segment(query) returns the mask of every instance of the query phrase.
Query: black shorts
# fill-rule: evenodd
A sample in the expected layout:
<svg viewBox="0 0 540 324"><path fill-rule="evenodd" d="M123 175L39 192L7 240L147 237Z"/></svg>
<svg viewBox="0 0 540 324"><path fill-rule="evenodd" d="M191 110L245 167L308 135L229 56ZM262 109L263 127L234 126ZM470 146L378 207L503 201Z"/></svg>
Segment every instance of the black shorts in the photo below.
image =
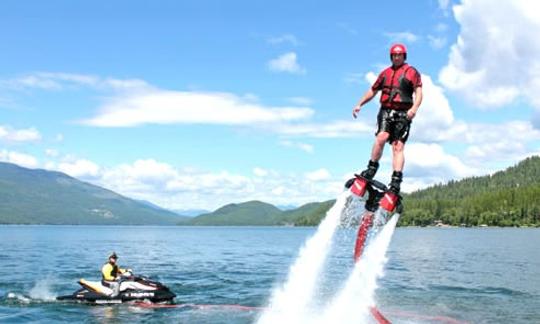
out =
<svg viewBox="0 0 540 324"><path fill-rule="evenodd" d="M385 108L381 108L377 117L377 121L378 127L376 135L382 132L388 132L390 135L388 139L388 143L393 143L394 141L398 140L404 143L407 141L409 134L410 128L412 121L407 118L407 110L396 110Z"/></svg>

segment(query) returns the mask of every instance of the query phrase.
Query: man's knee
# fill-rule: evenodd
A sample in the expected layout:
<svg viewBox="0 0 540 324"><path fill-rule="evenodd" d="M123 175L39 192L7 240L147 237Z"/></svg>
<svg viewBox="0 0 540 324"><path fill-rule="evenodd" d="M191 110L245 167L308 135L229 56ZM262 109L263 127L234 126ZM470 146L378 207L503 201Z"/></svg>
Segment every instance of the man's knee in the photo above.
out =
<svg viewBox="0 0 540 324"><path fill-rule="evenodd" d="M392 148L394 153L402 153L404 149L404 143L401 141L397 140L392 143Z"/></svg>
<svg viewBox="0 0 540 324"><path fill-rule="evenodd" d="M384 145L385 143L388 139L390 134L387 132L381 132L377 134L376 138L376 142L380 145Z"/></svg>

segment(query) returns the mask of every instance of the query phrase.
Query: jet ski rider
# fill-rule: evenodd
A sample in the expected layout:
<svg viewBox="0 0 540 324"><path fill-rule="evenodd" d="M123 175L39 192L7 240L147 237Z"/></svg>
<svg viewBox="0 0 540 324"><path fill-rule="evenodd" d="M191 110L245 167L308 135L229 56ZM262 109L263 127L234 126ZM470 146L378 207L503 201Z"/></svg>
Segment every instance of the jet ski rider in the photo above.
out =
<svg viewBox="0 0 540 324"><path fill-rule="evenodd" d="M118 257L114 251L108 258L108 262L103 265L102 270L102 279L101 283L105 286L111 288L113 291L111 297L116 297L119 293L120 286L121 280L121 275L126 272L131 270L129 269L123 269L119 267L116 263Z"/></svg>

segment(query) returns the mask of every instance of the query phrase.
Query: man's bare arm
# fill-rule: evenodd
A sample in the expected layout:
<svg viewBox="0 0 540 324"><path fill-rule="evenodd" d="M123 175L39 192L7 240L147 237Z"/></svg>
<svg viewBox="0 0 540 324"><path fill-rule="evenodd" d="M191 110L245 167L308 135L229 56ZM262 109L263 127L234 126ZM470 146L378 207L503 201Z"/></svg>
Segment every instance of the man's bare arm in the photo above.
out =
<svg viewBox="0 0 540 324"><path fill-rule="evenodd" d="M354 118L356 118L362 106L368 102L377 94L378 90L374 91L371 87L364 95L357 105L353 107L353 109L352 113Z"/></svg>
<svg viewBox="0 0 540 324"><path fill-rule="evenodd" d="M415 91L414 102L412 107L408 110L407 115L407 119L412 120L415 116L422 102L423 96L422 87L417 87Z"/></svg>

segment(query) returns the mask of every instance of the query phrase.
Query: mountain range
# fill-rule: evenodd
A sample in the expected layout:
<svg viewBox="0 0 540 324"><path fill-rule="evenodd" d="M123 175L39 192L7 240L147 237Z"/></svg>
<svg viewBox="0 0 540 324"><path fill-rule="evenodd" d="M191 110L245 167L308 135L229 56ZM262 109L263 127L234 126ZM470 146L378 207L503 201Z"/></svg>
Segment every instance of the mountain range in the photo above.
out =
<svg viewBox="0 0 540 324"><path fill-rule="evenodd" d="M476 226L480 225L501 226L540 226L540 157L534 156L521 161L514 166L490 175L466 178L458 181L451 181L445 184L440 184L408 194L403 194L404 211L399 223L400 226L414 225L419 226L431 225L435 222L459 226ZM179 224L184 225L279 225L316 226L336 200L321 202L310 203L295 209L284 211L264 202L254 201L238 204L231 204L223 207L212 213L208 213Z"/></svg>
<svg viewBox="0 0 540 324"><path fill-rule="evenodd" d="M172 212L122 196L112 191L78 180L63 173L38 169L28 169L13 164L0 162L0 223L7 224L85 224L108 225L172 225L184 218Z"/></svg>
<svg viewBox="0 0 540 324"><path fill-rule="evenodd" d="M100 187L76 179L60 172L24 168L13 164L0 162L0 224L87 224L110 225L161 225L274 226L313 226L319 223L335 200L309 203L294 209L285 210L261 201L251 201L226 205L212 212L207 212L195 217L182 216L146 201L137 201ZM514 166L490 175L468 178L437 185L408 194L404 194L404 212L400 220L400 225L428 225L437 220L447 224L472 226L476 225L509 226L532 225L540 227L540 157L536 156L525 159Z"/></svg>

